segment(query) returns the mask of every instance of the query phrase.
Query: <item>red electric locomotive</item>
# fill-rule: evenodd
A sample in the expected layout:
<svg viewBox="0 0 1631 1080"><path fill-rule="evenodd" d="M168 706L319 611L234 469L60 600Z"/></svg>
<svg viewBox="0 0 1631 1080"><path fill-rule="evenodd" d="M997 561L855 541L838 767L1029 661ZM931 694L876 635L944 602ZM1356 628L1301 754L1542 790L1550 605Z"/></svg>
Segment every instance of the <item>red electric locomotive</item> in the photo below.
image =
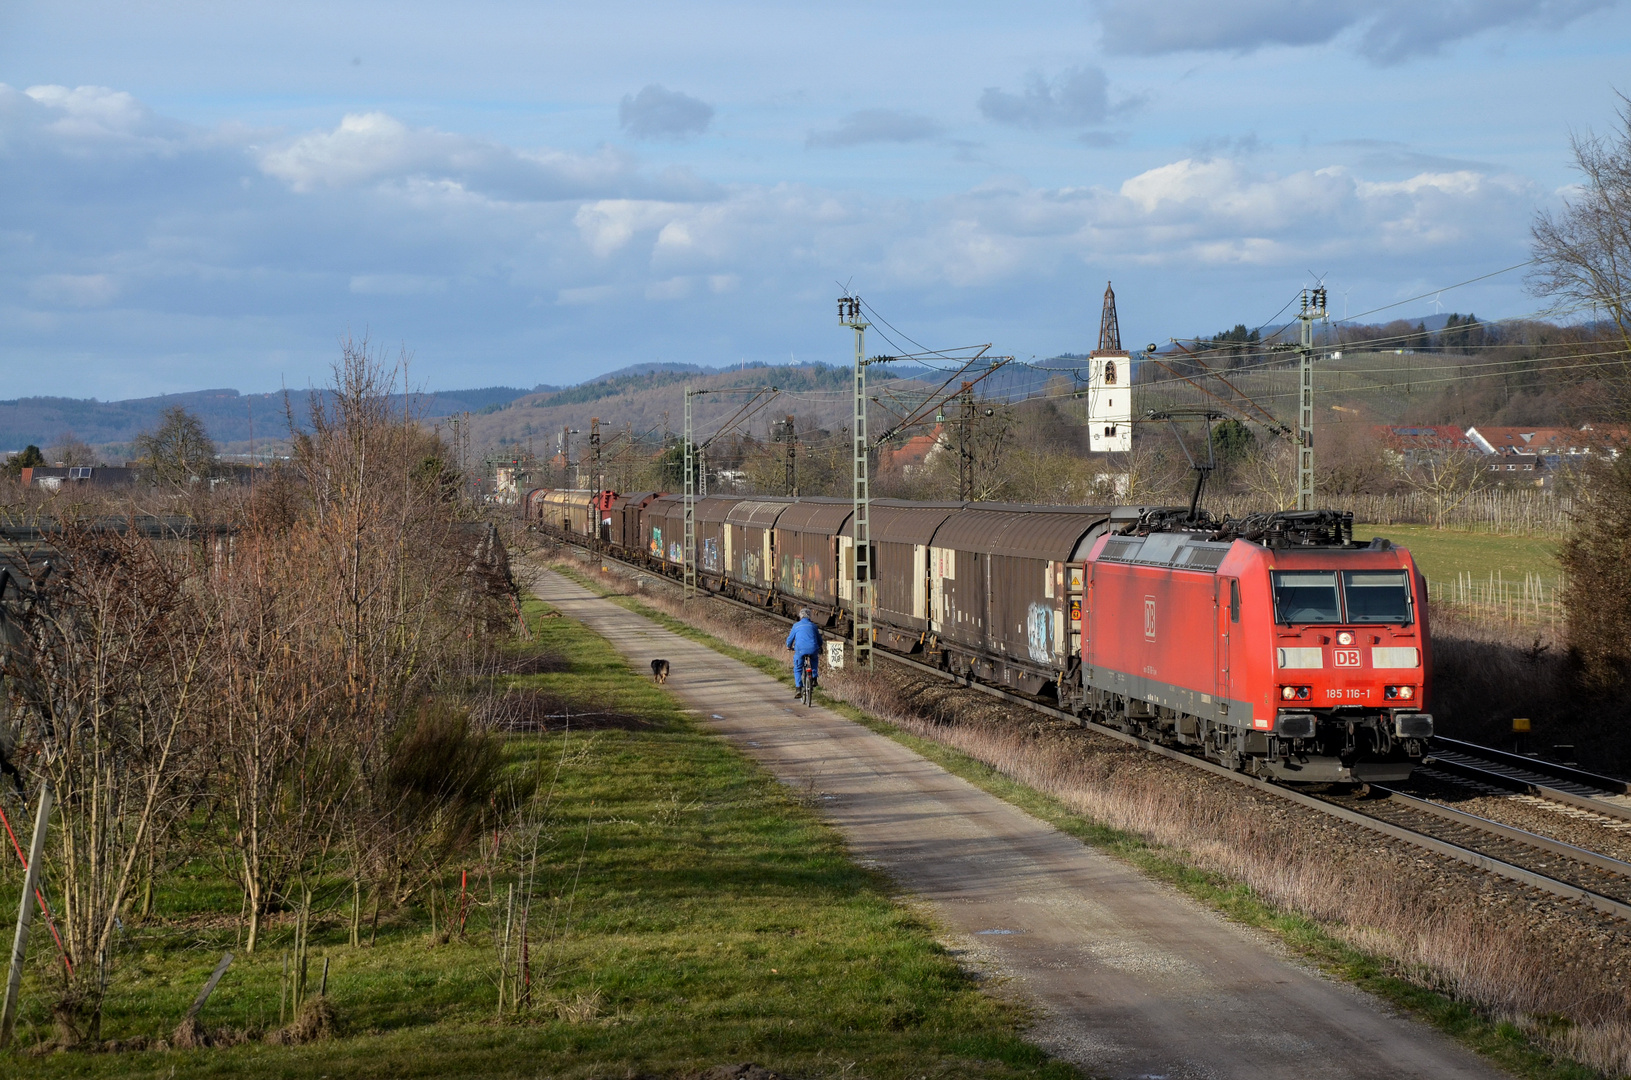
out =
<svg viewBox="0 0 1631 1080"><path fill-rule="evenodd" d="M1135 528L1097 538L1085 562L1080 656L1082 704L1104 721L1165 742L1193 747L1225 765L1283 781L1328 783L1403 780L1420 757L1434 726L1426 708L1428 666L1425 583L1407 552L1379 539L1363 545L1353 543L1351 516L1327 511L1267 514L1221 523L1168 511L1146 515Z"/></svg>

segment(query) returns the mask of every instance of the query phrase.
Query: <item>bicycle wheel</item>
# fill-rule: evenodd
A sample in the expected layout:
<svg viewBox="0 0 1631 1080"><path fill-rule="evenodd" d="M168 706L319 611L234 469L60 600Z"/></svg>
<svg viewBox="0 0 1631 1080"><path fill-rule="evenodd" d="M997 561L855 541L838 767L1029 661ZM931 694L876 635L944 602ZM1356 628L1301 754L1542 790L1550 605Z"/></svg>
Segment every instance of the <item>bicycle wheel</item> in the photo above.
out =
<svg viewBox="0 0 1631 1080"><path fill-rule="evenodd" d="M808 708L813 702L813 685L814 681L813 664L807 656L803 665L802 679L803 701Z"/></svg>

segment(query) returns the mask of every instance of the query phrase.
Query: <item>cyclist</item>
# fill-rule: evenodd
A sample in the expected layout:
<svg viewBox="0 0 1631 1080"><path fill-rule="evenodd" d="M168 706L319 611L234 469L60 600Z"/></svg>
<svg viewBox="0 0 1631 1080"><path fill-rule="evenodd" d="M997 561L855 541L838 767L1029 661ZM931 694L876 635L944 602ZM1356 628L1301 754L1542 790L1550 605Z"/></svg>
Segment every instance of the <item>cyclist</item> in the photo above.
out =
<svg viewBox="0 0 1631 1080"><path fill-rule="evenodd" d="M812 620L810 608L805 607L799 611L799 621L794 624L785 640L786 648L794 652L793 666L795 681L795 698L802 692L802 674L804 657L810 657L812 675L818 676L823 637L820 630Z"/></svg>

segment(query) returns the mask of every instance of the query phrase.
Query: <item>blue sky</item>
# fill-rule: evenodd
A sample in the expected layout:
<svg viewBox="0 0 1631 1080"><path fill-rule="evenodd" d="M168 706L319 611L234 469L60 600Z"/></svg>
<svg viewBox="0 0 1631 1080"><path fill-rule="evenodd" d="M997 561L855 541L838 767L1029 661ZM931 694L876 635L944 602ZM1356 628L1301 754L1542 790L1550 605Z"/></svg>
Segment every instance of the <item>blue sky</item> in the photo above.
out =
<svg viewBox="0 0 1631 1080"><path fill-rule="evenodd" d="M320 382L347 331L412 354L414 379L433 388L571 382L637 361L844 360L849 343L833 314L838 282L848 281L895 326L931 347L986 343L1023 358L1092 347L1104 281L1115 279L1125 338L1139 343L1265 321L1314 273L1327 275L1334 313L1358 313L1524 261L1532 215L1566 195L1570 131L1609 131L1627 77L1631 11L1612 0L1118 0L1037 4L517 3L53 3L0 4L0 357L8 395L131 396L225 385L255 391ZM1511 317L1543 308L1517 272L1388 311L1412 319L1441 309Z"/></svg>

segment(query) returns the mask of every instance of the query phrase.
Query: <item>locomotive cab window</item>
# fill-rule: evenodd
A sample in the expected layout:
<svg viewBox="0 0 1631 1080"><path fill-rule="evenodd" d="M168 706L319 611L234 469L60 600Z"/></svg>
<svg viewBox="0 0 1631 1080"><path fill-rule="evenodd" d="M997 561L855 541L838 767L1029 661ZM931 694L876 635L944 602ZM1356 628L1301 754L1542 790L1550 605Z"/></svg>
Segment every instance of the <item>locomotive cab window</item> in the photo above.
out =
<svg viewBox="0 0 1631 1080"><path fill-rule="evenodd" d="M1336 623L1342 621L1338 597L1338 574L1334 571L1277 571L1272 573L1276 620L1279 624L1308 623Z"/></svg>
<svg viewBox="0 0 1631 1080"><path fill-rule="evenodd" d="M1407 623L1411 622L1410 591L1405 571L1346 571L1342 574L1347 617L1347 621L1355 623Z"/></svg>
<svg viewBox="0 0 1631 1080"><path fill-rule="evenodd" d="M1229 583L1230 593L1229 609L1231 622L1236 623L1240 622L1241 597L1238 579L1231 579Z"/></svg>

